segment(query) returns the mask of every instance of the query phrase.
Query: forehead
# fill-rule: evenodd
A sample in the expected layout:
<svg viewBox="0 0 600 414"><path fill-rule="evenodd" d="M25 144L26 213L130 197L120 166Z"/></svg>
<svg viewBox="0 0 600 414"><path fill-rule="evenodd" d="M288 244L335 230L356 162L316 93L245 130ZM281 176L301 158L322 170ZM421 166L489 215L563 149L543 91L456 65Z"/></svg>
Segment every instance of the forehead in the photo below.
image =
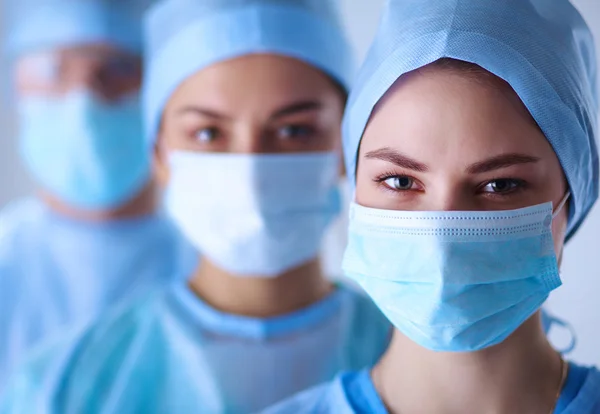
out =
<svg viewBox="0 0 600 414"><path fill-rule="evenodd" d="M432 148L445 150L434 153L438 156L466 159L470 154L479 156L485 152L532 151L551 147L526 107L508 84L487 72L480 75L432 67L410 73L400 78L376 106L362 140L361 147L370 149L385 145L431 157L435 155L427 150Z"/></svg>
<svg viewBox="0 0 600 414"><path fill-rule="evenodd" d="M214 64L197 72L185 80L177 89L171 97L170 103L187 102L191 100L233 106L243 105L249 101L259 101L264 106L287 104L290 99L318 99L330 96L338 97L339 91L333 81L322 71L308 64L296 59L282 56L266 54L256 54L236 58Z"/></svg>

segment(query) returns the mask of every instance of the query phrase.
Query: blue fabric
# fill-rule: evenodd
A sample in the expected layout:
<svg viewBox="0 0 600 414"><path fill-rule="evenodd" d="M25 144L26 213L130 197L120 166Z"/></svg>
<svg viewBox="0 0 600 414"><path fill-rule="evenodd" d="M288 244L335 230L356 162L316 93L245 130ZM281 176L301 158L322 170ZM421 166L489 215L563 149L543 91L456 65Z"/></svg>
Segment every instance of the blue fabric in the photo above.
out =
<svg viewBox="0 0 600 414"><path fill-rule="evenodd" d="M562 285L552 238L552 202L536 206L508 211L451 211L425 212L380 210L352 204L350 216L349 240L342 267L345 275L358 283L398 330L424 348L444 352L472 352L499 344L507 338L542 306L551 292Z"/></svg>
<svg viewBox="0 0 600 414"><path fill-rule="evenodd" d="M358 149L365 127L375 106L400 76L443 58L451 58L474 63L507 81L521 98L553 147L563 167L572 193L568 236L572 236L588 214L598 196L599 171L596 141L598 105L596 56L592 34L582 17L568 0L425 0L417 2L409 0L392 0L387 2L377 35L359 75L350 97L344 121L343 134L347 171L355 172ZM355 174L349 174L351 183L355 182Z"/></svg>
<svg viewBox="0 0 600 414"><path fill-rule="evenodd" d="M24 96L17 101L20 123L20 151L26 166L37 182L53 195L70 204L84 209L97 210L119 207L136 196L148 182L151 174L150 155L144 143L139 99L137 95L126 97L111 105L98 100L91 92L75 91L62 97Z"/></svg>
<svg viewBox="0 0 600 414"><path fill-rule="evenodd" d="M6 383L6 375L30 350L75 325L84 323L118 302L154 286L167 284L179 274L187 274L197 261L197 254L182 240L169 222L159 216L101 224L88 224L69 220L55 215L37 201L20 202L6 208L0 217L0 391Z"/></svg>
<svg viewBox="0 0 600 414"><path fill-rule="evenodd" d="M340 376L340 380L345 390L348 401L355 413L366 414L387 414L387 411L376 390L371 378L369 370L363 370L358 372L349 372Z"/></svg>
<svg viewBox="0 0 600 414"><path fill-rule="evenodd" d="M303 392L262 412L262 414L292 414L301 413L338 414L386 414L387 410L376 392L372 381L367 371L360 372L349 372L338 375L334 381ZM584 368L571 364L571 374L560 398L555 414L600 414L600 371L594 368Z"/></svg>
<svg viewBox="0 0 600 414"><path fill-rule="evenodd" d="M3 18L2 26L5 30L6 42L6 52L12 57L41 49L80 45L88 43L107 42L137 53L141 53L142 43L142 17L145 10L154 0L2 0L3 6L2 14Z"/></svg>
<svg viewBox="0 0 600 414"><path fill-rule="evenodd" d="M255 53L270 53L296 58L321 69L348 89L353 75L353 60L351 47L345 36L337 10L337 0L164 0L151 9L146 20L146 43L147 49L146 64L147 74L144 84L145 122L150 145L154 142L165 104L178 86L188 77L206 67L221 61Z"/></svg>
<svg viewBox="0 0 600 414"><path fill-rule="evenodd" d="M600 414L600 371L596 368L592 368L588 370L586 368L587 374L583 383L576 394L576 397L570 401L569 405L565 407L556 414ZM574 365L571 363L571 369L574 369ZM569 390L565 390L570 394L573 392ZM573 380L576 385L577 379Z"/></svg>
<svg viewBox="0 0 600 414"><path fill-rule="evenodd" d="M43 350L26 364L12 379L12 385L0 403L0 414L45 411L50 409L62 413L207 413L247 413L254 412L310 386L333 379L337 372L348 369L356 370L375 363L387 346L390 334L390 325L368 298L343 286L322 301L296 313L272 319L260 319L237 316L216 311L202 302L182 283L168 290L150 295L126 306L77 333L75 340Z"/></svg>
<svg viewBox="0 0 600 414"><path fill-rule="evenodd" d="M592 371L592 369L580 366L574 364L570 364L569 369L568 376L561 395L557 403L555 410L555 414L562 414L576 398L584 383L587 377Z"/></svg>

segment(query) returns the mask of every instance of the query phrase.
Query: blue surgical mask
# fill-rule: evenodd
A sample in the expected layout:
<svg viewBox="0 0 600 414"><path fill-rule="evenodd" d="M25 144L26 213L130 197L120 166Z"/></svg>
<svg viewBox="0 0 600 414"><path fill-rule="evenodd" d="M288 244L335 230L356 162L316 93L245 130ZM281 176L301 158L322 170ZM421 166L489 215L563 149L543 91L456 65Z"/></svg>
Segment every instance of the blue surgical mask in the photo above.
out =
<svg viewBox="0 0 600 414"><path fill-rule="evenodd" d="M338 176L339 172L338 155L334 153L264 155L250 154L219 154L184 152L174 152L169 155L170 171L170 181L166 195L167 210L181 230L201 253L219 267L240 277L274 277L318 257L324 232L340 212L341 206Z"/></svg>
<svg viewBox="0 0 600 414"><path fill-rule="evenodd" d="M561 285L551 229L553 219L552 202L542 205L511 211L477 212L421 212L380 210L367 208L354 204L351 209L351 218L349 242L343 264L345 274L360 284L397 329L419 345L434 351L459 352L476 351L501 343L540 308L552 291Z"/></svg>
<svg viewBox="0 0 600 414"><path fill-rule="evenodd" d="M93 209L113 208L121 205L136 195L148 181L150 170L149 154L145 145L141 121L140 106L137 96L124 99L114 104L102 103L90 92L78 91L59 98L35 96L27 96L19 99L18 110L20 121L20 146L23 159L32 176L45 190L65 202L80 208Z"/></svg>

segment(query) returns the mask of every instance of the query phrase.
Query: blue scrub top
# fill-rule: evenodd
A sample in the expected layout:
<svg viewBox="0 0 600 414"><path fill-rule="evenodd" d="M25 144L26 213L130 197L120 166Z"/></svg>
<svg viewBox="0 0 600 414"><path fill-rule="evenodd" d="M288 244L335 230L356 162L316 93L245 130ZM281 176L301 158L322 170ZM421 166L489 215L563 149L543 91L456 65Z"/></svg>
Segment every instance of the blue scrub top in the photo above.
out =
<svg viewBox="0 0 600 414"><path fill-rule="evenodd" d="M263 412L263 414L292 414L300 412L327 414L389 414L376 390L370 375L370 370L365 369L360 371L342 373L332 382L301 393ZM556 407L555 414L600 414L600 371L594 368L579 366L571 363L568 377L564 388Z"/></svg>
<svg viewBox="0 0 600 414"><path fill-rule="evenodd" d="M89 223L71 220L52 212L38 200L25 200L6 207L0 216L0 392L8 374L29 351L74 325L83 324L116 303L151 288L172 282L177 275L189 274L197 259L197 254L162 215L154 215L138 219L122 220L105 223Z"/></svg>
<svg viewBox="0 0 600 414"><path fill-rule="evenodd" d="M345 370L358 370L376 363L389 344L391 325L367 296L342 285L323 300L297 312L273 318L253 318L224 313L214 309L194 295L184 282L124 306L76 333L64 343L41 351L27 362L11 380L11 386L0 400L0 414L45 411L50 409L63 413L203 413L245 414L255 412L302 390L333 379L338 372Z"/></svg>

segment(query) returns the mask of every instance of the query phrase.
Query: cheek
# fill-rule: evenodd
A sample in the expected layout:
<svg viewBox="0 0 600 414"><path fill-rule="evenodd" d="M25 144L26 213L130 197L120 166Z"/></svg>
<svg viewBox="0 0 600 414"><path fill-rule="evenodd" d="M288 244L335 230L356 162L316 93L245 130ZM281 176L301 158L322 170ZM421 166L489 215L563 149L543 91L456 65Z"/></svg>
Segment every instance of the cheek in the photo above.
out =
<svg viewBox="0 0 600 414"><path fill-rule="evenodd" d="M354 201L358 204L363 206L370 207L368 201L370 197L369 193L369 189L367 180L365 176L364 168L361 167L361 163L359 162L355 170L348 172L350 174L354 174L356 183L355 199Z"/></svg>
<svg viewBox="0 0 600 414"><path fill-rule="evenodd" d="M386 203L386 199L383 195L381 190L377 186L373 179L368 167L362 166L360 162L356 173L356 191L355 202L360 205L365 207L383 209L388 209L389 207L388 203Z"/></svg>
<svg viewBox="0 0 600 414"><path fill-rule="evenodd" d="M341 155L343 150L342 147L342 138L340 124L334 124L330 129L328 135L328 150L333 151L338 151Z"/></svg>
<svg viewBox="0 0 600 414"><path fill-rule="evenodd" d="M186 142L184 128L173 119L168 111L165 111L161 121L159 136L158 141L160 144L160 148L163 154L167 154L167 151L179 149L185 149Z"/></svg>

